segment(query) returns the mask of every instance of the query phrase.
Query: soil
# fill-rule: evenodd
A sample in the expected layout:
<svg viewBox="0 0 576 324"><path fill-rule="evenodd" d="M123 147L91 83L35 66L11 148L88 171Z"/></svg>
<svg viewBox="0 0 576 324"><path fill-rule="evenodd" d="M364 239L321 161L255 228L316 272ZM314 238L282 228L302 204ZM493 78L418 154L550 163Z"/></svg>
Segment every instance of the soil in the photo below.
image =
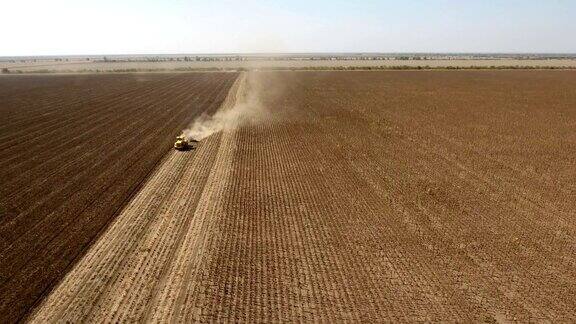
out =
<svg viewBox="0 0 576 324"><path fill-rule="evenodd" d="M258 121L217 133L200 142L197 150L188 152L171 151L113 223L30 317L33 322L60 321L85 322L150 321L177 322L340 322L497 322L574 322L576 305L576 215L576 137L573 130L576 123L576 74L569 71L402 71L394 72L282 72L257 74L268 91L261 92ZM247 90L237 82L225 102L236 100Z"/></svg>
<svg viewBox="0 0 576 324"><path fill-rule="evenodd" d="M69 76L17 76L0 78L0 110L3 120L0 130L0 210L0 321L6 324L21 319L39 299L53 287L113 219L172 147L175 136L202 112L210 113L220 106L237 74L188 74Z"/></svg>

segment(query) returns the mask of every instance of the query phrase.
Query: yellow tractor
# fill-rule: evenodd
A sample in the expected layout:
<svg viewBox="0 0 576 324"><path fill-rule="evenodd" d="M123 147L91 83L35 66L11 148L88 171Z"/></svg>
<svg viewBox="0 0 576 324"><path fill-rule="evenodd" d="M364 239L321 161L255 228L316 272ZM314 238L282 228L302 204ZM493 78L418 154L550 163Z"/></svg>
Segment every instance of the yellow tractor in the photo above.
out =
<svg viewBox="0 0 576 324"><path fill-rule="evenodd" d="M195 148L195 144L199 141L197 141L193 139L188 140L184 135L181 135L176 138L176 140L174 144L174 148L177 150L184 151L188 150L193 149Z"/></svg>

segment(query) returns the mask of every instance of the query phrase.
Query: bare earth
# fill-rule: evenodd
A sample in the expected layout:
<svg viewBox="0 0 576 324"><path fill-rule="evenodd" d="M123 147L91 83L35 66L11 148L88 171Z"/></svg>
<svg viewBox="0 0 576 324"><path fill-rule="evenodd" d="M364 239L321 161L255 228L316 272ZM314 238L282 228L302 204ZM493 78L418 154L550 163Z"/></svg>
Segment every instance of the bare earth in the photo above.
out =
<svg viewBox="0 0 576 324"><path fill-rule="evenodd" d="M0 205L0 323L14 323L27 315L30 309L49 292L109 225L172 148L174 138L197 116L213 113L220 108L237 76L232 73L195 73L163 74L155 73L134 75L124 74L86 75L9 75L0 77Z"/></svg>
<svg viewBox="0 0 576 324"><path fill-rule="evenodd" d="M523 321L576 322L576 181L576 110L576 73L569 71L451 71L399 72L337 72L257 73L266 90L260 94L264 109L257 122L214 134L202 142L196 151L168 153L161 165L90 250L31 316L31 322L202 321L274 322L281 321ZM239 77L222 108L231 109L250 89Z"/></svg>

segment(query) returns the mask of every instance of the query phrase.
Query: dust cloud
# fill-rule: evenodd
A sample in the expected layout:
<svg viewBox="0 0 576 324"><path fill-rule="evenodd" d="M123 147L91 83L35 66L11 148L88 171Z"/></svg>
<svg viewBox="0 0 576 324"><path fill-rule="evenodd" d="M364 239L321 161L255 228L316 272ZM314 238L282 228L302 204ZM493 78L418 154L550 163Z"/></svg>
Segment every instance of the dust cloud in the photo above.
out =
<svg viewBox="0 0 576 324"><path fill-rule="evenodd" d="M236 100L229 106L225 103L214 115L202 114L192 122L189 128L183 130L182 134L189 139L194 139L199 141L213 134L224 130L228 130L247 125L255 125L271 119L272 114L261 101L266 90L265 86L265 82L261 72L245 72L240 78L237 89Z"/></svg>

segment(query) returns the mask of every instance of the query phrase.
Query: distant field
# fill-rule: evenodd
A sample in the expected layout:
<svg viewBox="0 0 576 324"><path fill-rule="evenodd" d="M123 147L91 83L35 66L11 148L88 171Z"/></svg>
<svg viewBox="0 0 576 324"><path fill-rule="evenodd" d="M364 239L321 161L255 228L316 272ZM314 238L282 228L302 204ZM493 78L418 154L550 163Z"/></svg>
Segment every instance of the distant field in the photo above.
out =
<svg viewBox="0 0 576 324"><path fill-rule="evenodd" d="M40 323L56 321L84 322L160 321L165 322L342 322L506 322L576 322L576 256L576 134L576 74L571 71L392 71L384 72L282 72L249 74L260 81L258 117L238 128L226 129L203 140L195 152L171 151L113 223L29 319ZM253 88L234 86L232 93L238 101Z"/></svg>
<svg viewBox="0 0 576 324"><path fill-rule="evenodd" d="M189 74L117 75L0 76L0 175L0 322L9 323L22 318L34 303L57 282L71 264L109 223L171 148L175 136L202 112L212 112L219 107L237 75L232 73Z"/></svg>
<svg viewBox="0 0 576 324"><path fill-rule="evenodd" d="M554 59L546 60L542 59L528 60L511 59L479 60L458 60L352 60L348 61L330 60L322 60L314 61L310 60L270 61L235 61L191 62L98 62L75 61L65 62L35 62L17 63L0 62L0 68L7 68L13 71L32 72L36 71L43 72L81 72L98 71L102 72L118 70L165 70L208 69L267 68L319 68L324 67L328 68L343 67L396 67L405 66L410 67L427 66L432 68L447 67L512 67L516 66L525 67L567 67L576 68L576 59Z"/></svg>

